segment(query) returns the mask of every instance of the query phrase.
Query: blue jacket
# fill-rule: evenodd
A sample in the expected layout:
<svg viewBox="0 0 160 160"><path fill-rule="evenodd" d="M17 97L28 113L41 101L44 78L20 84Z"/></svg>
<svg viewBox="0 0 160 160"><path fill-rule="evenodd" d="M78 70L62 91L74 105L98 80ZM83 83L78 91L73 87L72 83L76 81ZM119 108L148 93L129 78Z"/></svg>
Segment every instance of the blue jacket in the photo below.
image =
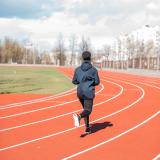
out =
<svg viewBox="0 0 160 160"><path fill-rule="evenodd" d="M95 86L99 84L100 82L97 70L95 67L93 67L91 63L89 62L91 61L85 60L80 67L76 68L76 70L75 70L72 82L73 84L78 85L77 90L77 96L81 99L93 99L95 96Z"/></svg>

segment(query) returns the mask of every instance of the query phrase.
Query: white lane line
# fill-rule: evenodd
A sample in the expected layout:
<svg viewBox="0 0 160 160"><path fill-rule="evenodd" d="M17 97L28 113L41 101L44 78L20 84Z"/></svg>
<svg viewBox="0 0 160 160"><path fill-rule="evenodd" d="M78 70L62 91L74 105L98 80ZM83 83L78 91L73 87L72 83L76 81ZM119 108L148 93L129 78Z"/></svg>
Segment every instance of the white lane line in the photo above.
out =
<svg viewBox="0 0 160 160"><path fill-rule="evenodd" d="M62 103L62 104L66 102L67 101L63 101L53 100L48 100L44 102L45 104L45 102L48 103L48 102L52 103L56 102L57 103Z"/></svg>
<svg viewBox="0 0 160 160"><path fill-rule="evenodd" d="M55 119L65 116L72 114L76 112L78 112L82 110L82 109L78 110L77 110L70 112L60 115L50 118L44 119L42 120L29 123L28 123L21 125L16 126L8 128L2 129L0 131L1 132L7 131L19 128L32 125L36 124L41 123ZM101 84L102 85L102 89L97 92L97 94L101 92L104 88L104 86L105 85ZM110 100L114 99L112 98L114 97L110 98ZM117 97L115 96L119 94L119 93L114 96ZM96 106L95 104L94 106Z"/></svg>
<svg viewBox="0 0 160 160"><path fill-rule="evenodd" d="M69 101L62 104L59 104L51 106L41 108L37 109L24 112L19 113L6 116L4 116L0 117L0 120L3 119L14 117L27 114L36 112L49 109L52 108L54 108L68 104L78 101L78 99L70 101ZM100 93L104 88L105 87L101 84L100 84L102 88L101 87ZM96 94L100 92L98 90L98 92ZM68 95L71 94L70 92Z"/></svg>
<svg viewBox="0 0 160 160"><path fill-rule="evenodd" d="M96 145L86 149L82 151L76 153L70 156L64 158L61 160L67 160L75 157L85 153L101 146L105 144L115 140L127 134L128 133L129 133L134 130L140 127L148 122L160 114L160 111L157 112L142 122L135 126L129 129L124 132L121 133L116 136L111 138Z"/></svg>
<svg viewBox="0 0 160 160"><path fill-rule="evenodd" d="M41 140L53 137L57 135L58 135L71 131L75 129L78 129L74 127L60 132L55 133L45 136L35 139L21 143L14 145L6 147L0 149L0 151L2 151L14 148L27 144L35 142ZM142 93L141 97L140 97L135 101L129 105L128 105L124 108L113 113L106 116L100 118L91 122L92 123L106 118L112 116L125 110L129 108L137 103L142 99L143 99L144 95L145 95L145 91L141 87L134 84L128 83L130 82L126 82L122 81L125 83L130 84L139 88L141 88L139 89L143 92ZM109 100L105 100L107 101L104 101L98 104L95 105L98 105L103 104L107 102ZM116 96L118 97L123 92L123 88L121 88L122 89L120 94L119 92L119 95ZM85 126L83 125L79 126L81 127ZM121 87L118 83L117 85L119 85ZM112 83L114 83L113 81Z"/></svg>
<svg viewBox="0 0 160 160"><path fill-rule="evenodd" d="M101 96L110 97L114 96L116 94L109 94L105 93L107 94L103 93L104 94L100 93L99 95ZM125 89L124 88L124 90L125 90Z"/></svg>
<svg viewBox="0 0 160 160"><path fill-rule="evenodd" d="M137 91L139 89L126 89L124 90L131 91Z"/></svg>
<svg viewBox="0 0 160 160"><path fill-rule="evenodd" d="M121 81L122 79L122 81L126 81L136 83L141 84L155 88L159 90L160 90L160 87L153 85L141 82L132 80L127 80L122 78L118 79ZM108 77L104 77L112 80L114 80L116 79L106 76ZM118 81L118 80L117 80L117 81Z"/></svg>
<svg viewBox="0 0 160 160"><path fill-rule="evenodd" d="M72 91L76 89L75 88L72 89L67 91L56 95L51 96L38 99L28 101L16 103L8 105L6 105L3 107L1 106L0 110L10 109L11 108L20 107L25 105L37 103L49 100L56 99L60 97L66 96L72 94L76 92L77 91Z"/></svg>
<svg viewBox="0 0 160 160"><path fill-rule="evenodd" d="M154 160L160 160L160 154L158 154L155 158L151 159Z"/></svg>
<svg viewBox="0 0 160 160"><path fill-rule="evenodd" d="M152 83L155 84L160 85L160 83L155 82L147 81L147 83L151 83L152 85Z"/></svg>
<svg viewBox="0 0 160 160"><path fill-rule="evenodd" d="M30 110L30 111L23 112L16 114L14 114L6 116L0 117L0 120L9 118L23 115L36 112L49 109L51 108L55 108L61 106L72 103L77 101L77 99L75 100L66 102L62 104L59 104L51 106L38 109L34 110Z"/></svg>

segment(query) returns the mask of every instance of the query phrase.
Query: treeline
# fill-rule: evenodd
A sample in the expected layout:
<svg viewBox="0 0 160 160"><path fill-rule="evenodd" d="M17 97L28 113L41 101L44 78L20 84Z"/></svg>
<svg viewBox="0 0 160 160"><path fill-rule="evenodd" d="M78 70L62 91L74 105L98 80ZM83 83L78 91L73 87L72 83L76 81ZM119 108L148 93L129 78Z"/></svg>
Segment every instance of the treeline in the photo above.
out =
<svg viewBox="0 0 160 160"><path fill-rule="evenodd" d="M82 52L87 50L92 51L92 48L90 38L82 36L79 40L78 38L75 34L71 35L68 40L68 46L65 45L64 39L62 34L59 34L57 38L55 47L52 52L53 54L53 60L55 65L68 65L73 66L77 64L80 64L82 60L81 53L82 55Z"/></svg>
<svg viewBox="0 0 160 160"><path fill-rule="evenodd" d="M15 40L13 40L9 38L6 38L2 41L0 41L0 63L10 63L27 64L41 64L45 61L47 64L51 64L51 58L49 54L50 53L40 53L35 49L30 49L26 48L26 47Z"/></svg>
<svg viewBox="0 0 160 160"><path fill-rule="evenodd" d="M83 36L82 36L80 41L78 42L76 35L74 35L70 36L68 46L66 46L64 39L62 34L59 34L57 38L53 49L49 52L39 52L34 46L28 47L27 47L20 43L15 40L8 38L6 38L2 41L0 41L0 63L8 63L27 64L49 64L60 65L62 66L67 64L68 65L75 65L75 61L79 61L76 63L80 63L81 59L81 54L83 51L87 50L91 50L91 46L90 39ZM78 56L77 53L80 53Z"/></svg>
<svg viewBox="0 0 160 160"><path fill-rule="evenodd" d="M9 63L11 61L15 62L13 61L15 61L20 63L22 60L24 56L25 50L25 48L15 41L12 40L8 38L7 38L2 42L1 40L0 47L0 62L3 63Z"/></svg>
<svg viewBox="0 0 160 160"><path fill-rule="evenodd" d="M49 52L39 52L34 46L30 47L27 47L20 43L14 40L7 38L0 42L0 63L7 63L30 64L51 64L63 66L64 65L72 66L79 65L82 61L81 57L81 53L86 50L92 51L92 59L93 63L99 64L103 67L108 68L106 67L113 68L133 68L156 69L160 69L160 31L156 31L156 40L152 37L150 40L140 39L133 35L126 35L115 39L112 43L104 45L98 50L95 50L91 43L90 38L82 36L78 37L74 34L70 36L68 40L64 39L61 33L57 36L53 49Z"/></svg>

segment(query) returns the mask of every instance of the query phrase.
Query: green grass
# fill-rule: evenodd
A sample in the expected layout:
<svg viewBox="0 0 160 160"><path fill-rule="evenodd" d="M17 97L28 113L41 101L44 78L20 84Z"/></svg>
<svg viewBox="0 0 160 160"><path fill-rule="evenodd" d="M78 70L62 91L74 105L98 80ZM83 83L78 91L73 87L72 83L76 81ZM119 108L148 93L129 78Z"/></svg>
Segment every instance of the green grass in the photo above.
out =
<svg viewBox="0 0 160 160"><path fill-rule="evenodd" d="M65 91L74 87L69 79L65 77L62 73L58 72L55 68L50 68L22 67L0 67L0 94L13 93L23 93L42 94L56 94Z"/></svg>

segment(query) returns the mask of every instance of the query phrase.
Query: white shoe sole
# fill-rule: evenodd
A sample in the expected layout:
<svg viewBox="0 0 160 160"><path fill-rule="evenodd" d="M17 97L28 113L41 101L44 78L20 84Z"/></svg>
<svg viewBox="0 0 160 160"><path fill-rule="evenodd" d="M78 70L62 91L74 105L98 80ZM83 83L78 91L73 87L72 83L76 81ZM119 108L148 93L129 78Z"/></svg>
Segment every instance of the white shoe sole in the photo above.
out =
<svg viewBox="0 0 160 160"><path fill-rule="evenodd" d="M73 114L73 118L75 127L79 127L80 125L78 116L75 114Z"/></svg>

